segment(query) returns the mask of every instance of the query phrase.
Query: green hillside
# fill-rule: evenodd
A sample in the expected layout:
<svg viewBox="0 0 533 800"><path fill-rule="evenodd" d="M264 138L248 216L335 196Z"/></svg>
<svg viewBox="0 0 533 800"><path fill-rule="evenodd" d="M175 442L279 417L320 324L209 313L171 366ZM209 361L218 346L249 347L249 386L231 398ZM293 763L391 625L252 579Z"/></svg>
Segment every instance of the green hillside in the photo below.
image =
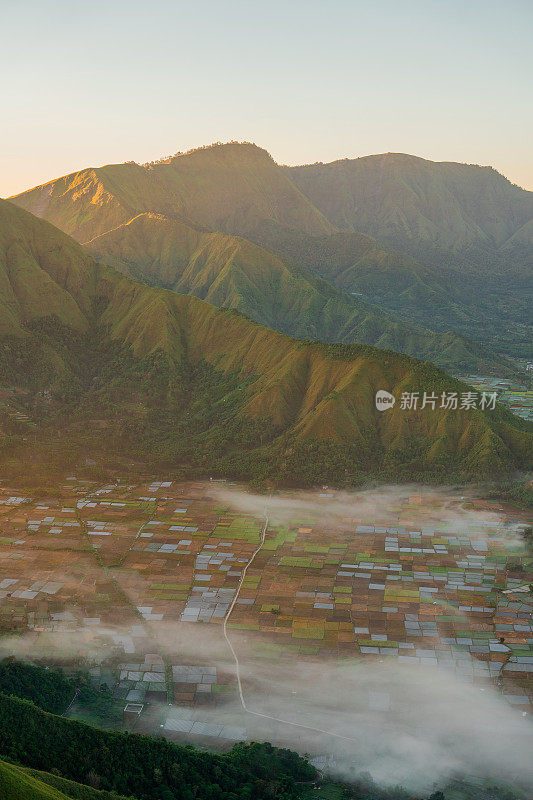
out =
<svg viewBox="0 0 533 800"><path fill-rule="evenodd" d="M172 257L193 241L170 242L157 231L152 242L146 230L162 227L145 221L142 245L134 253L131 241L139 235L123 228L140 214L160 215L202 231L242 236L301 267L300 281L310 280L309 270L367 306L377 305L402 318L404 322L450 335L451 330L512 355L528 357L531 348L526 325L533 300L530 275L533 248L532 193L516 187L492 169L461 164L431 162L412 156L393 154L281 169L265 151L251 144L234 143L207 147L144 166L132 163L85 169L18 195L13 201L111 259L126 260L131 269L153 284L175 286ZM286 308L294 298L275 268L270 288L265 274L259 282L253 256L243 272L228 274L225 246L219 254L215 245L206 265L192 262L184 279L185 289L223 306L239 308L259 321L295 335L334 341L363 341L421 355L455 370L488 371L487 354L478 355L466 341L443 347L438 338L422 349L389 328L389 314L379 323L359 317L354 321L344 297L336 314L329 303L301 300L301 291L296 291L296 315ZM274 264L267 261L262 265L268 271Z"/></svg>
<svg viewBox="0 0 533 800"><path fill-rule="evenodd" d="M130 163L87 169L64 177L19 195L13 201L36 215L44 218L83 243L127 221L141 212L150 211L181 219L210 229L252 237L270 222L312 234L332 233L335 229L297 188L266 151L251 144L235 144L204 148L147 166Z"/></svg>
<svg viewBox="0 0 533 800"><path fill-rule="evenodd" d="M10 203L0 200L0 334L22 334L24 324L46 315L54 315L62 323L80 331L86 329L91 306L89 298L94 289L95 275L90 266L93 262L92 258L84 253L74 241L51 226L34 226L32 219L22 214Z"/></svg>
<svg viewBox="0 0 533 800"><path fill-rule="evenodd" d="M236 744L228 754L217 755L173 743L165 739L103 730L44 712L26 701L0 694L0 753L5 757L44 772L59 771L69 782L97 784L101 790L151 800L246 800L255 797L276 800L297 800L303 783L315 779L317 771L301 757L290 750L276 748L266 743ZM69 795L56 786L49 786L30 775L25 779L19 770L6 765L2 772L16 789L17 785L30 792L37 788L49 794L26 794L30 800L61 800L65 797L74 800L74 791ZM79 800L97 800L89 795ZM69 784L59 783L66 791ZM104 795L100 800L111 800Z"/></svg>
<svg viewBox="0 0 533 800"><path fill-rule="evenodd" d="M287 172L293 181L325 216L340 230L365 233L390 246L410 252L416 256L451 252L459 254L474 250L488 248L509 254L520 246L533 246L533 194L514 185L492 168L448 162L432 162L414 156L396 153L341 160L331 163L288 168Z"/></svg>
<svg viewBox="0 0 533 800"><path fill-rule="evenodd" d="M121 454L193 472L302 483L333 482L352 483L367 475L404 479L437 479L486 475L531 465L531 437L525 424L499 407L494 410L401 409L400 403L383 414L375 409L374 394L383 388L399 398L403 392L461 392L467 388L428 363L365 345L324 344L298 340L258 325L235 310L221 310L198 298L146 286L88 259L84 250L48 224L2 200L0 210L4 247L14 250L27 269L21 301L10 283L15 299L10 325L0 341L0 383L4 399L0 456L7 470L38 468L41 457L60 468L91 453ZM73 315L60 317L55 310L59 292L65 292ZM11 413L16 403L28 418L24 425ZM55 290L42 295L43 282L51 281Z"/></svg>
<svg viewBox="0 0 533 800"><path fill-rule="evenodd" d="M0 760L0 800L127 800L113 792L100 791L84 785L65 779L53 774L41 771L26 769Z"/></svg>
<svg viewBox="0 0 533 800"><path fill-rule="evenodd" d="M220 307L237 309L261 324L299 338L310 338L326 342L360 342L402 352L435 362L443 368L477 371L513 371L504 359L453 333L437 334L430 330L418 328L346 292L337 290L330 284L296 267L292 263L243 238L217 232L206 232L161 215L143 213L110 232L94 238L88 247L97 259L130 276L149 284L196 296ZM301 234L301 253L307 247L310 257L321 252L316 238ZM379 252L375 241L373 252L362 257L375 263L395 257ZM348 279L332 275L339 286L343 281L350 292L353 286ZM370 271L375 275L377 270L370 266Z"/></svg>
<svg viewBox="0 0 533 800"><path fill-rule="evenodd" d="M20 768L10 764L0 761L0 800L73 800L73 798L46 784L28 775Z"/></svg>

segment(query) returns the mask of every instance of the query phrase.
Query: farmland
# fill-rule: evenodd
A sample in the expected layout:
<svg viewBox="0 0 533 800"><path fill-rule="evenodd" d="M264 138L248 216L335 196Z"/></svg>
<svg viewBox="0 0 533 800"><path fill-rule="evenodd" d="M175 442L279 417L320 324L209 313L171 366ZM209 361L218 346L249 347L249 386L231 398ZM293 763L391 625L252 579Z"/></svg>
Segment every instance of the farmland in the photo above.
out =
<svg viewBox="0 0 533 800"><path fill-rule="evenodd" d="M521 533L530 521L524 510L443 490L396 488L347 494L328 490L257 497L221 481L177 483L165 479L133 485L121 480L102 486L70 477L54 496L37 496L4 486L0 494L0 652L60 665L68 671L87 668L93 686L107 686L111 698L106 726L160 734L177 741L194 741L211 749L226 750L237 740L262 737L287 743L297 741L318 759L330 757L315 735L325 732L345 743L351 739L350 721L330 712L345 691L347 707L377 727L394 718L405 701L406 685L398 676L407 675L412 691L424 692L425 675L491 694L521 724L532 718L533 656L531 557ZM74 702L67 715L103 724L101 715Z"/></svg>

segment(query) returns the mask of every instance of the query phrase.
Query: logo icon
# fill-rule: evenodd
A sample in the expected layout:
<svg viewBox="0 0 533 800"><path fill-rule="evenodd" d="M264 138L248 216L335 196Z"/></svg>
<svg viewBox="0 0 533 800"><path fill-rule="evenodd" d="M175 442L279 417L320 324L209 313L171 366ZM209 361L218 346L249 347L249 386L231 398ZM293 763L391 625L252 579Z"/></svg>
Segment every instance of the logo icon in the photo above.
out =
<svg viewBox="0 0 533 800"><path fill-rule="evenodd" d="M377 411L384 411L393 407L395 403L395 397L387 391L383 390L376 391L375 399L375 403Z"/></svg>

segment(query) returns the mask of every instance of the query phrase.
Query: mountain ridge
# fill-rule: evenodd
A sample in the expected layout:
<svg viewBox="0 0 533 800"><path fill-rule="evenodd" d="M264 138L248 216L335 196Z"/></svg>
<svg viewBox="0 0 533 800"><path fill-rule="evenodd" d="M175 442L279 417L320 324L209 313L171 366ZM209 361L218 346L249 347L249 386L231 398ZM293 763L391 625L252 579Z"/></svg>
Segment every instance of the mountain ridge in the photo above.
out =
<svg viewBox="0 0 533 800"><path fill-rule="evenodd" d="M410 246L413 239L420 238L420 230L413 230L416 214L426 222L426 232L431 243L456 251L474 244L501 247L533 218L533 193L514 184L492 167L446 161L433 161L403 153L386 153L351 159L340 159L332 162L285 168L296 184L338 229L365 233L397 249L406 250L416 257L417 249Z"/></svg>
<svg viewBox="0 0 533 800"><path fill-rule="evenodd" d="M265 150L250 144L229 144L196 150L146 167L132 162L82 170L44 184L10 199L33 213L50 221L82 243L127 221L140 212L149 211L173 216L182 220L246 236L251 226L261 225L261 213L290 228L297 220L298 228L311 233L331 233L335 229L286 176ZM71 201L86 200L83 212L72 216ZM88 205L92 205L96 220L89 222L82 219ZM235 227L236 209L244 215L244 220ZM255 207L248 222L246 216L252 201ZM97 211L105 207L105 219ZM218 190L214 197L211 189L215 184Z"/></svg>
<svg viewBox="0 0 533 800"><path fill-rule="evenodd" d="M220 307L235 308L262 324L293 336L329 342L361 342L429 359L449 368L462 364L465 369L493 369L503 361L452 333L445 336L415 327L339 290L246 239L217 232L199 230L157 214L146 212L116 228L95 238L88 247L97 259L136 279L146 283L197 296Z"/></svg>
<svg viewBox="0 0 533 800"><path fill-rule="evenodd" d="M97 263L75 242L49 224L5 201L0 201L1 254L15 245L25 253L27 269L26 293L39 292L41 273L57 276L83 311L83 320L59 321L54 313L54 295L43 296L39 312L25 315L25 306L20 307L21 316L3 336L0 352L0 379L5 390L20 402L34 430L19 433L19 423L10 423L9 404L1 423L4 429L3 451L10 464L21 463L21 453L41 446L48 454L57 447L61 464L69 452L119 451L202 473L231 474L243 478L268 479L307 484L322 480L351 483L370 473L414 479L418 476L482 475L508 471L531 462L531 436L526 425L498 406L495 411L402 410L399 405L382 415L374 405L374 392L383 388L399 397L405 391L462 391L468 388L428 363L365 345L340 345L296 340L257 324L234 310L221 310L197 298L146 286ZM70 260L62 272L56 265L64 251ZM95 421L102 422L108 432L104 440Z"/></svg>
<svg viewBox="0 0 533 800"><path fill-rule="evenodd" d="M406 322L445 333L451 329L503 352L527 357L529 343L520 326L527 324L531 302L531 265L533 249L533 193L517 188L491 168L431 161L414 156L391 154L298 167L279 167L267 152L254 145L233 143L203 148L144 166L131 163L107 166L75 173L14 197L12 201L45 218L80 241L103 247L103 234L110 235L142 213L154 213L198 229L242 237L347 292L402 318ZM455 370L484 372L485 367L462 363ZM256 319L274 325L256 306ZM280 328L301 335L303 330L286 327ZM223 305L229 301L226 295L216 301Z"/></svg>

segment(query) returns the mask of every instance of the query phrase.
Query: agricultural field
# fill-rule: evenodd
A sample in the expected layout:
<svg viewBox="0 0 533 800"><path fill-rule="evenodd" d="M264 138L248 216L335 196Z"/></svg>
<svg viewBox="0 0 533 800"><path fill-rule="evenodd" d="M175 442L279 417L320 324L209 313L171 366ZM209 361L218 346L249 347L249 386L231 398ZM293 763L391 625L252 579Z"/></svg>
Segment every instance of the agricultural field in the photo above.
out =
<svg viewBox="0 0 533 800"><path fill-rule="evenodd" d="M475 690L495 694L521 723L533 716L532 556L520 532L532 521L520 509L440 490L395 488L347 494L327 490L260 498L221 481L174 483L168 479L133 486L120 479L103 487L70 477L54 496L40 497L3 487L0 492L0 656L14 654L64 666L66 670L87 669L94 686L106 686L113 699L108 726L154 733L224 751L238 740L260 737L303 746L320 760L330 757L313 744L311 732L332 732L331 708L346 698L347 707L380 725L412 699L427 677L409 679L409 690L397 675L445 676ZM100 723L102 718L74 702L67 715ZM348 742L348 721L337 716L332 735Z"/></svg>
<svg viewBox="0 0 533 800"><path fill-rule="evenodd" d="M459 377L460 379L472 386L479 392L484 392L488 394L496 392L498 401L519 417L529 421L533 420L533 390L527 387L524 383L520 383L515 380L485 376L468 375Z"/></svg>

